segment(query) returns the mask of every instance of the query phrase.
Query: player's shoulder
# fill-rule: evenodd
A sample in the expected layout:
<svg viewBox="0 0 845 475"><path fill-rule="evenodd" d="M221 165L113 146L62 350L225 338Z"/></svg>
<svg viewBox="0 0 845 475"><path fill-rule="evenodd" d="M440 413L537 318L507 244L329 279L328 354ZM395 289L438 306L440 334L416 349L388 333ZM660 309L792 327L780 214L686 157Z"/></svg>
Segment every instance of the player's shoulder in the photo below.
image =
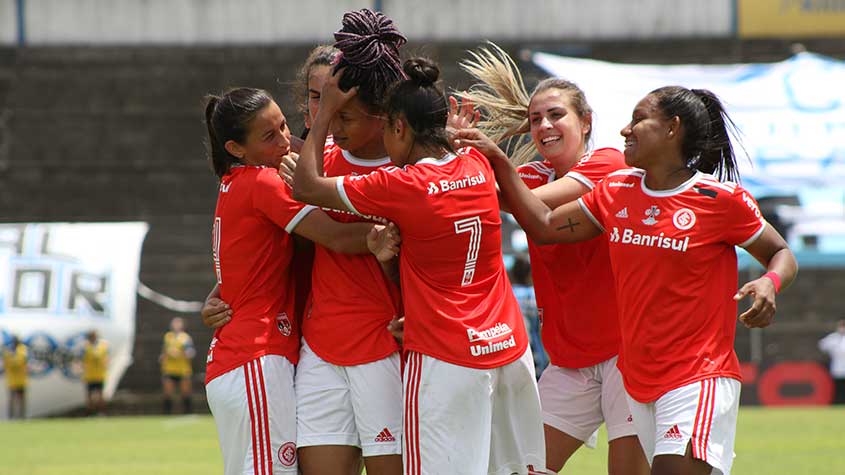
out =
<svg viewBox="0 0 845 475"><path fill-rule="evenodd" d="M729 181L721 182L715 176L705 173L699 173L697 178L692 188L692 191L705 197L716 200L719 202L732 199L742 199L743 195L750 197L747 191L737 183Z"/></svg>

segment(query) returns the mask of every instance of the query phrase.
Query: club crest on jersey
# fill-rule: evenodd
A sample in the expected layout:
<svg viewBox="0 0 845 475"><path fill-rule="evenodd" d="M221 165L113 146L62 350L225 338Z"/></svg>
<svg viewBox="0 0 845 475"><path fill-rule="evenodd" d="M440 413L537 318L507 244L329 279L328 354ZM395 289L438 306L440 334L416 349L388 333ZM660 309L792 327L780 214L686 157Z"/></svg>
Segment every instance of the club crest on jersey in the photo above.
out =
<svg viewBox="0 0 845 475"><path fill-rule="evenodd" d="M657 223L657 217L661 212L658 207L653 205L645 211L646 219L641 220L645 224L651 226Z"/></svg>
<svg viewBox="0 0 845 475"><path fill-rule="evenodd" d="M276 318L277 326L279 330L283 335L287 337L291 335L292 329L292 325L286 313L287 312L281 312Z"/></svg>
<svg viewBox="0 0 845 475"><path fill-rule="evenodd" d="M279 461L283 467L291 467L295 464L297 459L296 446L294 442L286 442L280 446L277 452L277 456Z"/></svg>
<svg viewBox="0 0 845 475"><path fill-rule="evenodd" d="M696 217L695 213L691 209L683 208L676 211L673 215L672 221L675 227L680 230L687 230L693 227L696 221Z"/></svg>

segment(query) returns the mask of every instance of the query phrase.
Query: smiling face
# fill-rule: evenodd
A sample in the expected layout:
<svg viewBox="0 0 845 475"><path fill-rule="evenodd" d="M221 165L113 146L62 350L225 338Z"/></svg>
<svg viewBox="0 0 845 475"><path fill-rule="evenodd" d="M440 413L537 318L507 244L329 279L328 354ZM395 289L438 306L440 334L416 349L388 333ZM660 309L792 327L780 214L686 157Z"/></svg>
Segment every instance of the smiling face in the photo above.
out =
<svg viewBox="0 0 845 475"><path fill-rule="evenodd" d="M658 98L651 94L639 101L633 112L631 122L624 127L620 132L625 139L624 155L626 164L630 166L646 169L650 166L655 158L660 156L662 150L667 144L672 125L658 106Z"/></svg>
<svg viewBox="0 0 845 475"><path fill-rule="evenodd" d="M530 134L534 143L542 157L552 163L555 169L560 172L569 170L585 152L585 139L590 130L590 117L581 118L572 103L570 93L556 88L550 88L534 94L529 105L529 116Z"/></svg>
<svg viewBox="0 0 845 475"><path fill-rule="evenodd" d="M257 165L278 168L283 157L290 152L290 132L284 115L276 103L272 100L268 105L261 109L247 125L247 135L244 143L232 148L236 151L235 155L239 157L243 163L250 165Z"/></svg>
<svg viewBox="0 0 845 475"><path fill-rule="evenodd" d="M335 144L359 158L380 158L386 155L383 142L384 121L381 117L371 113L360 99L353 97L336 113L332 120L330 130Z"/></svg>

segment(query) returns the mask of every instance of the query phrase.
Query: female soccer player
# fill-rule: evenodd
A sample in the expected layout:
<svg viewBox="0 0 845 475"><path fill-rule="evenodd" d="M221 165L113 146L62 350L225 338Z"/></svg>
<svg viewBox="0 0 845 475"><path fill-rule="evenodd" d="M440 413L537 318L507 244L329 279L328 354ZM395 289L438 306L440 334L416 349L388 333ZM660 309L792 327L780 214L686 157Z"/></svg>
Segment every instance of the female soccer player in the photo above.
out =
<svg viewBox="0 0 845 475"><path fill-rule="evenodd" d="M210 96L205 110L212 162L220 184L213 229L213 254L217 281L216 292L231 305L231 321L216 330L207 355L206 389L210 408L216 420L226 474L297 473L295 400L292 369L299 356L299 324L293 316L294 303L289 265L293 252L290 233L295 233L340 252L367 253L366 236L374 226L368 223L340 224L323 212L295 201L276 171L283 157L289 153L290 135L284 115L266 91L248 88L232 89L221 97Z"/></svg>
<svg viewBox="0 0 845 475"><path fill-rule="evenodd" d="M518 307L506 276L501 256L500 221L492 170L484 157L474 153L454 155L445 133L449 105L443 93L434 85L440 70L426 59L407 60L403 68L409 78L394 85L386 95L384 143L394 165L363 176L323 177L321 156L331 120L357 94L355 88L343 93L337 84L346 84L348 71L338 71L324 86L319 112L305 144L295 174L294 197L317 205L388 218L402 229L403 248L400 265L406 319L404 341L407 358L404 379L404 469L407 474L525 473L543 465L542 423L530 349Z"/></svg>
<svg viewBox="0 0 845 475"><path fill-rule="evenodd" d="M731 123L719 100L711 92L672 86L652 91L636 105L631 122L620 131L626 140L625 162L634 168L613 172L585 196L552 210L530 192L504 154L478 130L464 130L457 133L457 143L475 146L489 154L504 198L531 239L553 242L579 242L607 232L619 306L622 342L618 364L622 373L638 436L655 474L730 474L740 390L738 361L733 350L737 301L748 294L755 299L751 308L738 317L749 327L764 327L772 322L776 292L794 279L798 266L784 239L763 219L755 200L741 186L718 179L737 179L736 165L727 125ZM737 275L735 245L742 246L767 268L767 274L736 289Z"/></svg>
<svg viewBox="0 0 845 475"><path fill-rule="evenodd" d="M184 331L184 320L178 317L171 320L170 329L164 336L161 354L159 358L161 365L163 390L164 396L163 405L164 413L171 414L173 407L173 398L178 384L183 403L183 413L191 413L192 385L192 362L195 355L195 349L190 335Z"/></svg>
<svg viewBox="0 0 845 475"><path fill-rule="evenodd" d="M606 238L599 236L579 243L548 245L530 238L528 243L533 281L541 324L543 345L550 357L551 364L541 375L539 385L546 445L546 467L557 473L582 443L594 447L594 432L605 421L609 438L608 474L640 474L648 472L648 466L637 438L620 373L616 365L620 342L617 303ZM517 172L522 181L550 206L566 203L591 190L610 173L626 167L621 152L611 147L588 151L592 125L592 110L583 92L576 84L561 78L549 78L540 82L529 97L515 63L502 49L492 45L471 53L473 58L461 64L479 83L461 96L480 107L488 119L480 125L498 142L530 135L531 141L514 152L513 159L518 163L539 153L544 160L518 166Z"/></svg>
<svg viewBox="0 0 845 475"><path fill-rule="evenodd" d="M402 394L399 346L387 328L393 317L402 313L398 287L386 277L375 257L340 254L317 244L312 272L312 297L303 322L303 344L296 376L298 443L301 469L305 475L333 474L359 471L359 461L362 455L367 473L373 475L399 475L402 471L401 443L402 431ZM365 9L344 14L341 30L336 33L337 68L345 68L343 87L358 87L359 95L334 112L330 127L334 143L321 149L326 176L366 175L391 163L384 146L381 101L390 85L403 77L398 50L406 41L387 16ZM328 207L330 217L339 222L372 222L373 218L353 214L343 207ZM332 73L321 68L322 76L309 81L309 95L313 98L316 84Z"/></svg>

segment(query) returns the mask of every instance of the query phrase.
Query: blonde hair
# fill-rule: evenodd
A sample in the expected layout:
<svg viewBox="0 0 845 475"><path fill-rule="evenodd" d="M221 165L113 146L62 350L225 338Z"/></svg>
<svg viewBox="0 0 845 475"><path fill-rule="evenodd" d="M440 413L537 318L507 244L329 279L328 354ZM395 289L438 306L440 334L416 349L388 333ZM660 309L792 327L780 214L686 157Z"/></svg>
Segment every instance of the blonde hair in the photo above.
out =
<svg viewBox="0 0 845 475"><path fill-rule="evenodd" d="M515 62L507 53L494 43L488 42L489 47L482 47L475 51L469 51L471 58L460 62L460 67L479 82L466 91L458 92L458 96L466 100L471 100L482 113L484 119L478 123L478 128L497 143L503 144L505 148L512 148L511 161L518 165L531 161L538 153L535 145L528 135L530 131L529 114L529 104L533 96L548 89L559 89L568 93L574 108L582 121L591 121L592 111L582 90L573 82L559 78L548 78L540 82L530 95L527 93L522 76ZM585 143L589 142L592 126L585 137Z"/></svg>

